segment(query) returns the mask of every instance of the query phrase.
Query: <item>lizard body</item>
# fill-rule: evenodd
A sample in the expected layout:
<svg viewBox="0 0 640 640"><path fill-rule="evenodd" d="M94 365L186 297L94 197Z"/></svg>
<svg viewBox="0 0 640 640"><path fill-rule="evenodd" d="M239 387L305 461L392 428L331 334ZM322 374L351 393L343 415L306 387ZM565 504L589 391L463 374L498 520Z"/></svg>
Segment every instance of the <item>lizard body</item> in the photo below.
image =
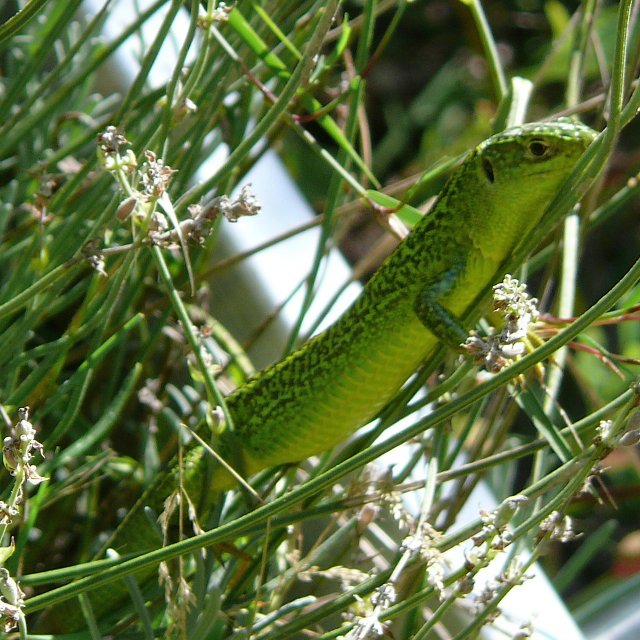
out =
<svg viewBox="0 0 640 640"><path fill-rule="evenodd" d="M512 266L509 259L521 253L522 245L530 251L548 230L539 228L541 216L594 134L589 128L568 121L521 126L496 135L479 145L453 175L431 210L373 276L355 303L333 326L301 347L298 351L257 375L228 398L227 404L237 430L221 434L220 451L231 461L240 459L239 469L248 475L278 464L295 462L333 447L372 419L442 341L456 349L468 334L469 320L479 315L491 289ZM213 478L213 487L228 488L234 482L222 471Z"/></svg>

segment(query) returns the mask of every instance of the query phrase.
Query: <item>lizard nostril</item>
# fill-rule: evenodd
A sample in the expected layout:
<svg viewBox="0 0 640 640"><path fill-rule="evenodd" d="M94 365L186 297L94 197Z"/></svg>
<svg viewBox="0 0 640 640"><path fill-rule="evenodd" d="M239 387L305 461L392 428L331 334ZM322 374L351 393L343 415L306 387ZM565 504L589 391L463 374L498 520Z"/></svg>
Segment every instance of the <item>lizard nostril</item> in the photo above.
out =
<svg viewBox="0 0 640 640"><path fill-rule="evenodd" d="M485 175L490 183L494 183L495 177L492 163L487 159L483 159L482 165Z"/></svg>

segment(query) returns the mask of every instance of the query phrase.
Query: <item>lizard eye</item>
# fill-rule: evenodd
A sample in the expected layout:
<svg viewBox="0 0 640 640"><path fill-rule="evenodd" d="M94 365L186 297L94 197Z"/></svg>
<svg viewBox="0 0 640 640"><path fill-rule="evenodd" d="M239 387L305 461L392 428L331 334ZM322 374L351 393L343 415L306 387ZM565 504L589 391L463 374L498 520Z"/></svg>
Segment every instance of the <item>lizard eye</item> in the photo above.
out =
<svg viewBox="0 0 640 640"><path fill-rule="evenodd" d="M542 140L538 139L533 139L529 144L528 148L530 152L533 156L540 157L544 156L549 148L549 145Z"/></svg>
<svg viewBox="0 0 640 640"><path fill-rule="evenodd" d="M490 183L494 183L495 177L492 163L488 159L484 159L482 163L482 167L484 172L487 179Z"/></svg>

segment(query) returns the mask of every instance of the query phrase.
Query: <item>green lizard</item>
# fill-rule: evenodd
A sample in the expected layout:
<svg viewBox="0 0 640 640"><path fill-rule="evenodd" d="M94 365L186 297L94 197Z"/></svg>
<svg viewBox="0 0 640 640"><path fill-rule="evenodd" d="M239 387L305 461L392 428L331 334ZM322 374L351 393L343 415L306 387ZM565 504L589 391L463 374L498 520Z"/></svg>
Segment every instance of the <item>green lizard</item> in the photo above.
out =
<svg viewBox="0 0 640 640"><path fill-rule="evenodd" d="M527 254L549 232L557 220L542 219L545 211L595 134L590 128L570 121L527 124L496 134L479 145L453 174L431 210L373 276L353 305L334 325L288 357L263 371L227 398L227 405L236 428L219 433L215 447L246 478L270 466L299 461L336 445L373 418L442 341L457 350L487 303L492 286L508 271L518 266L513 260ZM157 548L161 543L158 532L143 513L144 505L161 512L164 500L178 484L178 470L173 469L151 486L128 515L107 545L124 554ZM234 486L232 475L213 462L202 447L194 443L184 454L182 480L194 503L205 510L214 504L217 492ZM97 617L110 606L113 588L101 589L88 594ZM66 619L65 629L76 629L83 621Z"/></svg>

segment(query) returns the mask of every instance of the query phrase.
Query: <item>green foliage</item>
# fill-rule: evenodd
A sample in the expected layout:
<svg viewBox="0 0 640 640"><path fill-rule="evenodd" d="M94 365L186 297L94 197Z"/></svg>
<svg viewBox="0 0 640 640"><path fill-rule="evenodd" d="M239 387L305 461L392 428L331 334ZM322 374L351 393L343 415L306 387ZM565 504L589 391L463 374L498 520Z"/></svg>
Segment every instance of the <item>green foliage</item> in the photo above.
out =
<svg viewBox="0 0 640 640"><path fill-rule="evenodd" d="M630 2L238 2L226 19L216 18L214 2L155 0L107 39L102 35L110 4L93 17L78 13L82 2L4 2L0 29L0 402L13 449L6 476L1 541L7 575L0 575L4 625L48 633L59 624L38 617L56 603L73 604L78 596L108 581L124 598L107 619L95 619L85 596L81 637L302 638L306 629L323 637L375 638L375 624L391 626L396 637L427 637L437 622L457 638L472 638L529 567L511 563L503 584L480 602L471 620L462 611L463 589L501 545L531 550L531 562L552 549L544 562L564 593L579 600L581 621L598 616L611 600L590 593L617 594L620 583L611 557L621 537L637 532L637 472L624 456L613 453L632 414L638 353L636 253L640 31ZM529 262L530 285L552 317L543 317L531 345L542 346L493 377L444 355L438 371L422 371L381 415L373 435L407 417L394 435L373 446L370 432L299 469L270 470L254 482L265 503L256 503L240 490L229 493L205 522L206 533L136 558L93 559L101 545L156 474L168 465L189 428L211 424L225 392L253 370L236 326L219 322L222 302L207 294L225 267L248 253L216 264L224 215L252 212L249 203L231 195L267 148L277 149L299 186L323 215L316 254L297 267L305 277L305 301L287 348L293 348L308 312L330 247L341 240L353 259L355 275L369 271L377 241L389 229L413 224L463 153L501 127L522 120L575 115L603 133L556 207L588 189L578 214ZM451 526L474 485L487 480L502 506L459 531ZM472 569L440 576L441 553L478 535L478 548L495 543ZM114 94L110 64L129 37L140 55L125 92ZM398 445L414 441L407 466L393 469L393 479L363 466ZM411 469L427 458L427 491L418 513L408 513L399 491L416 491ZM159 86L148 82L161 46L168 45L176 62ZM224 146L228 160L198 184L195 175L205 160ZM136 580L135 572L167 562L163 588ZM38 432L17 463L24 407ZM578 553L565 565L574 545L563 518L571 513L584 534ZM188 23L178 39L171 31L180 16ZM142 29L153 18L161 17L151 37ZM17 578L26 594L26 608L12 581ZM438 400L427 416L416 413L423 405ZM197 528L185 513L184 534ZM406 551L418 539L419 559ZM427 381L429 396L413 399ZM597 560L602 579L589 573Z"/></svg>

